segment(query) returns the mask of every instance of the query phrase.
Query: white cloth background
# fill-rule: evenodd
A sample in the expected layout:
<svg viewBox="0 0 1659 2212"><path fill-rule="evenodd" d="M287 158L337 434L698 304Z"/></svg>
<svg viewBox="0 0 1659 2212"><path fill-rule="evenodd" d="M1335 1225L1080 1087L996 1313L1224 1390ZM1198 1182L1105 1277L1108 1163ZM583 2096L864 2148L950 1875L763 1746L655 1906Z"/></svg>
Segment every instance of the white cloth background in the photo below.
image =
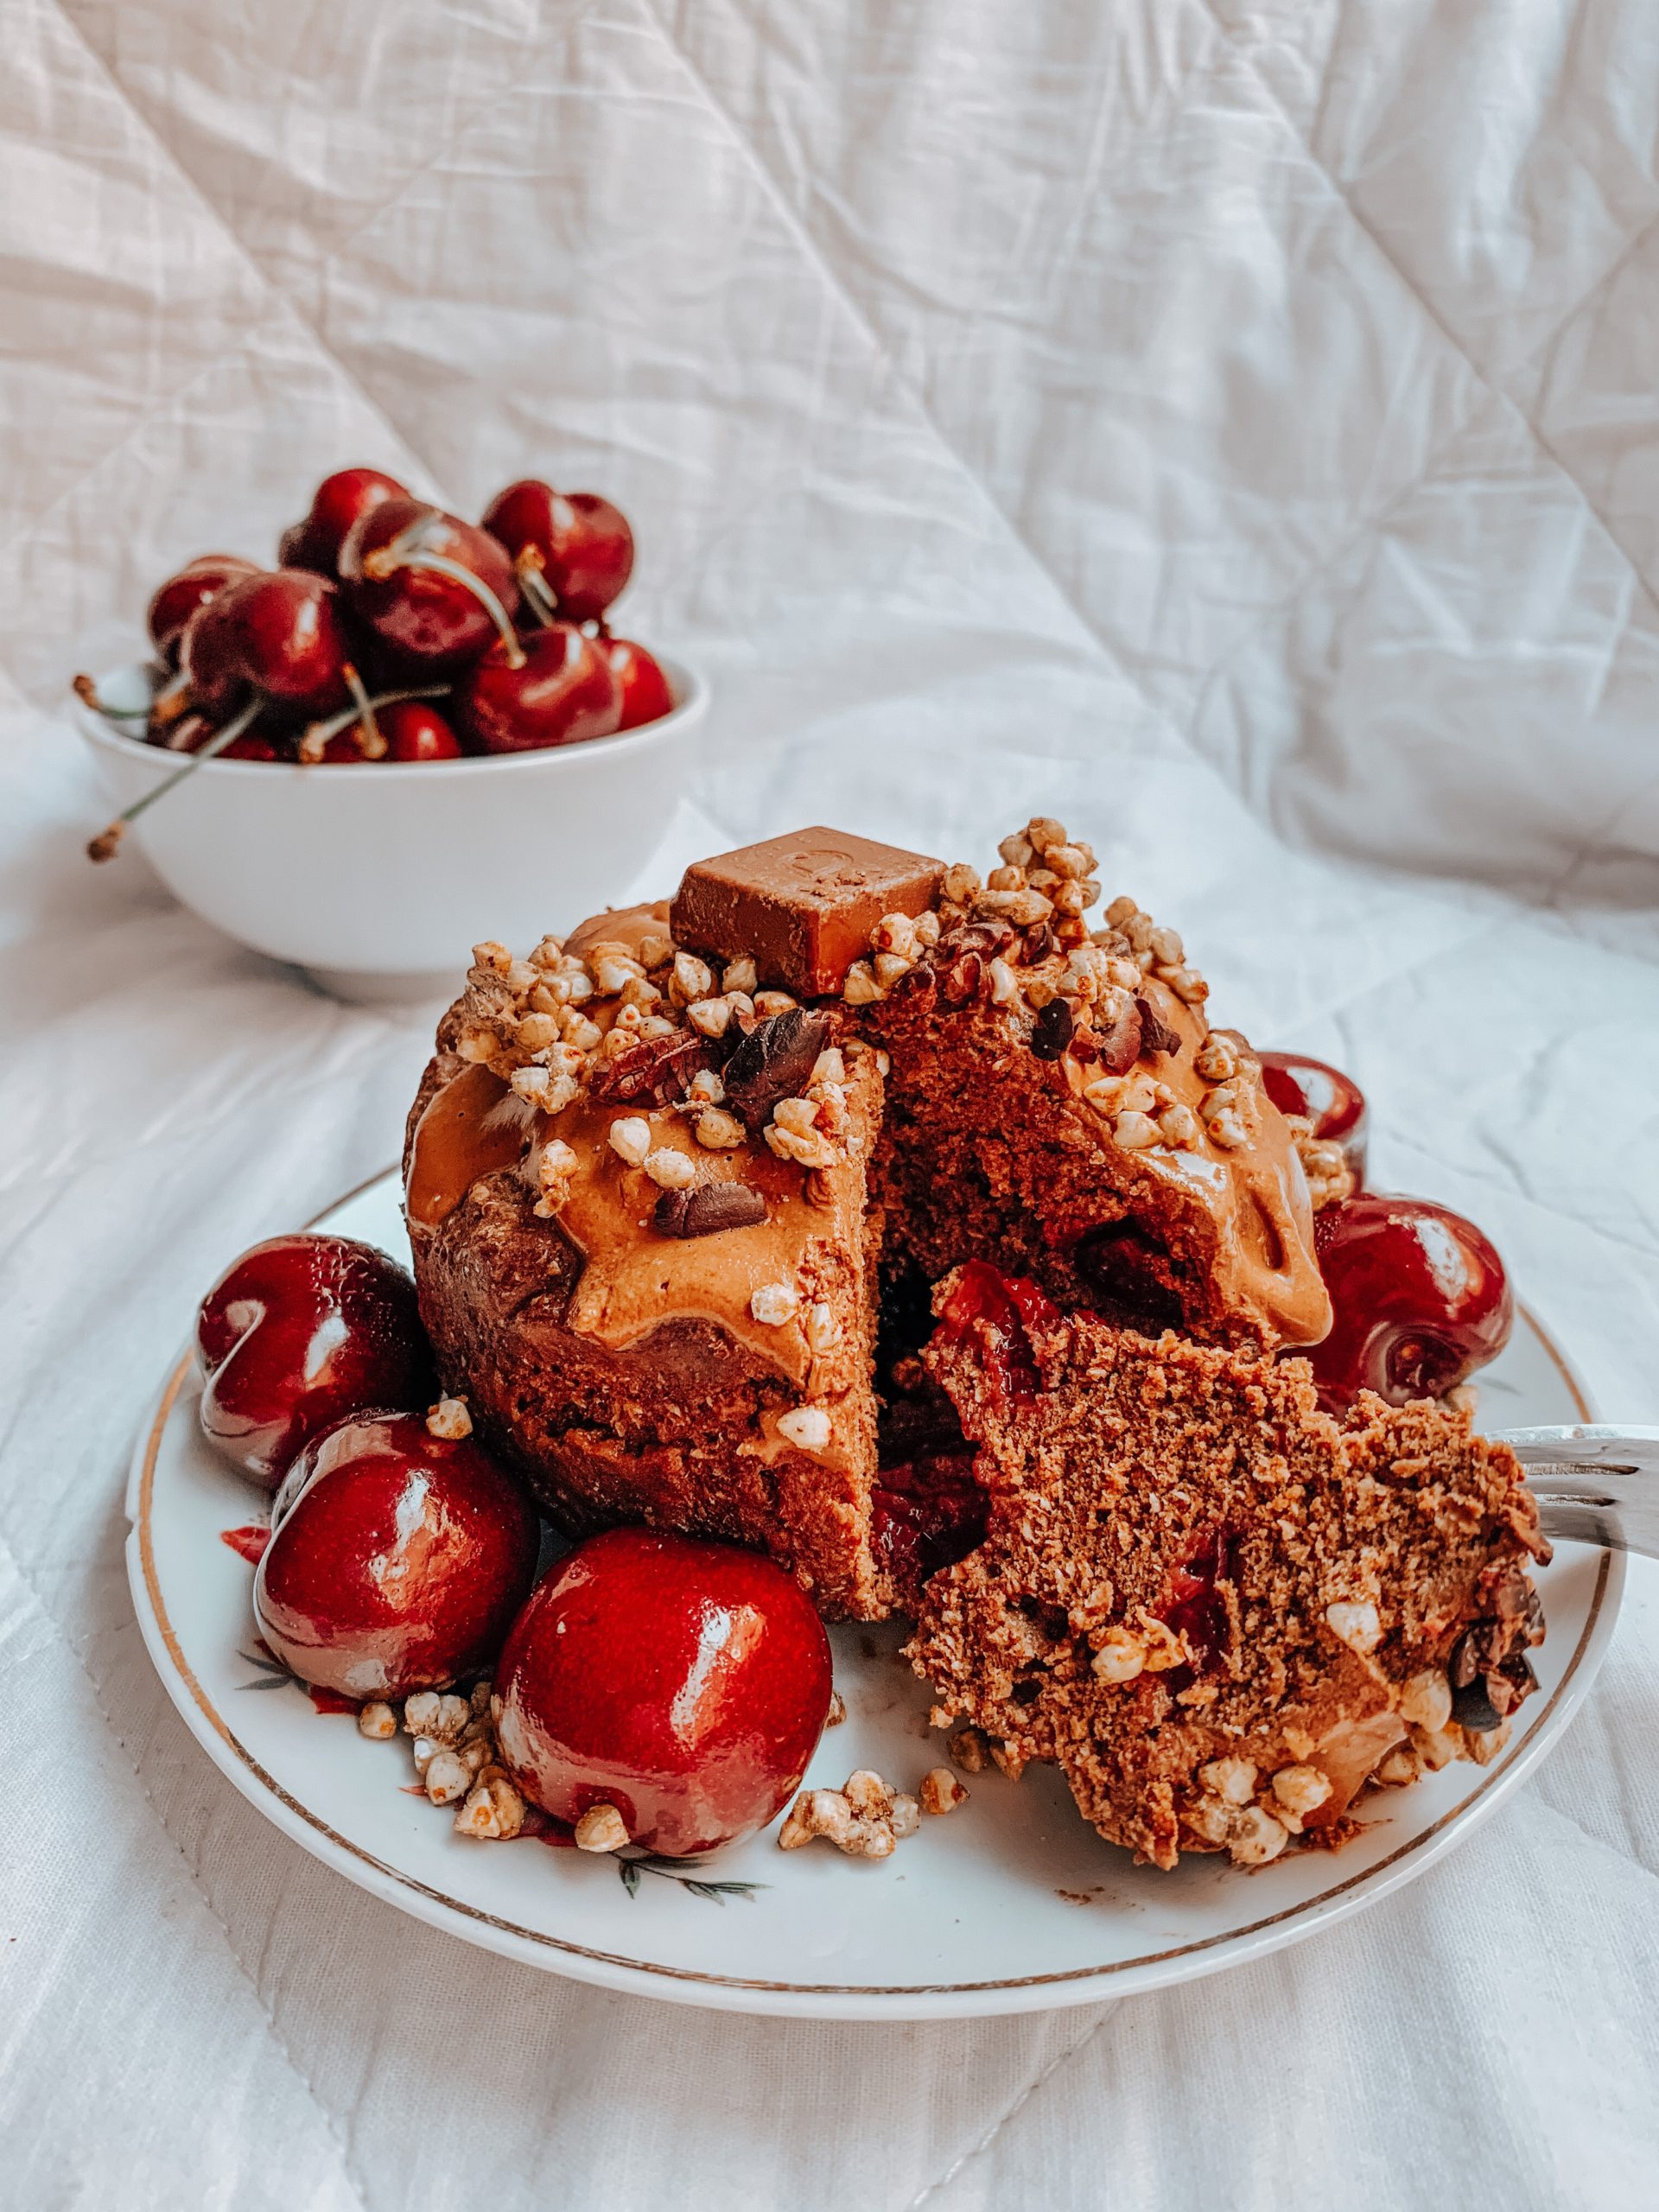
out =
<svg viewBox="0 0 1659 2212"><path fill-rule="evenodd" d="M0 99L3 966L0 968L0 1624L10 1873L0 1904L0 2202L52 2209L853 2206L861 2209L1647 2206L1659 2152L1659 1577L1643 1570L1594 1701L1546 1770L1454 1859L1385 1907L1278 1959L1177 1993L1014 2022L885 2029L747 2022L592 1992L467 1951L357 1893L267 1828L191 1744L144 1660L124 1592L119 1497L133 1424L204 1283L243 1242L302 1220L391 1157L426 1025L330 1003L179 912L132 853L96 874L78 856L100 812L87 763L58 711L68 670L128 653L146 592L178 557L219 543L264 554L327 467L378 461L467 511L526 469L617 496L643 547L629 626L702 660L719 686L711 740L685 788L731 840L823 817L967 855L1037 807L1094 840L1110 878L1185 931L1231 1019L1352 1066L1374 1097L1379 1179L1462 1205L1491 1230L1612 1416L1656 1418L1659 784L1653 713L1659 650L1659 24L1644 0L10 0ZM648 861L613 823L620 881Z"/></svg>

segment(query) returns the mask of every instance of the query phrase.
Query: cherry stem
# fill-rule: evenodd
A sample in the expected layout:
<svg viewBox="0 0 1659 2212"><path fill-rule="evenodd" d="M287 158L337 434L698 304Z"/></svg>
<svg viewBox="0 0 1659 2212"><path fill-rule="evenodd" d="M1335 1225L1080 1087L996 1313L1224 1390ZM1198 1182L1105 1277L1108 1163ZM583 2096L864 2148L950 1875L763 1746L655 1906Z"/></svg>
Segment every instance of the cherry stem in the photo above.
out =
<svg viewBox="0 0 1659 2212"><path fill-rule="evenodd" d="M81 702L105 718L114 721L147 721L151 710L150 707L123 709L110 706L101 699L93 679L86 674L78 674L73 678L72 688Z"/></svg>
<svg viewBox="0 0 1659 2212"><path fill-rule="evenodd" d="M534 546L526 546L521 550L515 561L515 571L524 599L543 626L550 626L560 619L557 600L546 579L540 554Z"/></svg>
<svg viewBox="0 0 1659 2212"><path fill-rule="evenodd" d="M447 697L449 686L439 684L391 690L371 697L363 690L356 671L348 664L347 683L356 683L353 706L325 720L309 724L300 740L297 755L302 763L312 764L321 760L324 747L333 737L363 719L365 710L372 715L376 710L403 702Z"/></svg>
<svg viewBox="0 0 1659 2212"><path fill-rule="evenodd" d="M179 769L126 808L86 849L89 858L97 862L113 858L127 826L208 760L223 751L252 724L264 703L257 694Z"/></svg>
<svg viewBox="0 0 1659 2212"><path fill-rule="evenodd" d="M524 665L524 657L511 620L498 595L482 578L460 563L423 546L421 540L434 521L442 519L440 510L429 507L385 545L367 555L362 564L365 575L381 582L400 569L420 569L445 575L471 592L489 613L505 647L508 666L516 669Z"/></svg>
<svg viewBox="0 0 1659 2212"><path fill-rule="evenodd" d="M348 661L342 664L342 675L358 710L359 750L365 760L377 760L384 758L388 748L375 716L374 704L353 664Z"/></svg>

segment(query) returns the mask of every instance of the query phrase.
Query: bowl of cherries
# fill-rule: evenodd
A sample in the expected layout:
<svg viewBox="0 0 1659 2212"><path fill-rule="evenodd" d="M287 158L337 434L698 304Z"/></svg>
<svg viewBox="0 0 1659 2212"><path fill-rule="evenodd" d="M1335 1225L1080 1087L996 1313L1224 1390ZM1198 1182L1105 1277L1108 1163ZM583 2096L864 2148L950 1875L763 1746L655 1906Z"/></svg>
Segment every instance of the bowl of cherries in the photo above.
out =
<svg viewBox="0 0 1659 2212"><path fill-rule="evenodd" d="M694 671L617 632L611 611L633 571L634 542L626 518L607 499L526 479L505 487L475 524L417 497L382 471L350 467L323 480L305 518L283 535L275 568L224 553L199 556L161 583L147 610L150 658L96 678L77 677L78 718L118 817L87 849L96 861L113 857L129 830L180 901L241 944L303 968L342 995L369 998L432 995L450 986L456 949L482 938L535 938L550 914L594 912L648 854L671 817L708 693Z"/></svg>

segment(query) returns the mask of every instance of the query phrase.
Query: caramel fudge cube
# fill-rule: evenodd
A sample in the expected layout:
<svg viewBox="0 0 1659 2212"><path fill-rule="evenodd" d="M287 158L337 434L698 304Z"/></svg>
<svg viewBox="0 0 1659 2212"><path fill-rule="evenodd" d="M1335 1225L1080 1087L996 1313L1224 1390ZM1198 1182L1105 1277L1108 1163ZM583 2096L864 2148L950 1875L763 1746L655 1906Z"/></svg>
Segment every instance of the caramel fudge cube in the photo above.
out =
<svg viewBox="0 0 1659 2212"><path fill-rule="evenodd" d="M728 962L749 954L763 979L808 997L839 991L851 963L867 951L872 928L887 913L919 914L935 903L943 874L943 864L926 856L820 826L809 828L696 863L687 870L671 908L671 925L675 942Z"/></svg>

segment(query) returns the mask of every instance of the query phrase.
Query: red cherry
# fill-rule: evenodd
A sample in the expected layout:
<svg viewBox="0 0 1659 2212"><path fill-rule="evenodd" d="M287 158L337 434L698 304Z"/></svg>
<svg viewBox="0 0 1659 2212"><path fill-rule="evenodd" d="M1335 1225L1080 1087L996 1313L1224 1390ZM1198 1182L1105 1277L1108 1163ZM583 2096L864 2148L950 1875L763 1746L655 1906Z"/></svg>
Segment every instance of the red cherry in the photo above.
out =
<svg viewBox="0 0 1659 2212"><path fill-rule="evenodd" d="M1301 1054L1268 1051L1260 1053L1265 1091L1281 1113L1303 1116L1313 1122L1315 1136L1338 1142L1357 1185L1363 1184L1367 1152L1368 1114L1365 1096L1352 1078L1336 1068Z"/></svg>
<svg viewBox="0 0 1659 2212"><path fill-rule="evenodd" d="M404 702L380 709L378 717L381 731L388 745L387 759L401 762L447 760L463 756L463 748L453 728L442 715L423 702Z"/></svg>
<svg viewBox="0 0 1659 2212"><path fill-rule="evenodd" d="M924 1582L940 1569L963 1558L984 1539L988 1496L972 1477L976 1454L958 1437L944 1447L918 1450L903 1462L882 1465L871 1495L871 1547L894 1591L913 1604Z"/></svg>
<svg viewBox="0 0 1659 2212"><path fill-rule="evenodd" d="M334 472L319 485L305 519L283 533L278 556L283 567L309 569L332 579L337 578L339 556L344 540L360 515L392 499L406 500L411 496L405 486L383 472L359 466Z"/></svg>
<svg viewBox="0 0 1659 2212"><path fill-rule="evenodd" d="M191 614L232 583L258 573L256 564L236 556L213 554L196 557L159 586L149 604L146 618L149 633L159 656L168 667L178 666L182 633Z"/></svg>
<svg viewBox="0 0 1659 2212"><path fill-rule="evenodd" d="M444 1686L490 1663L533 1580L540 1540L537 1517L519 1487L474 1442L434 1438L421 1414L368 1412L334 1426L310 1441L295 1461L275 1502L272 1537L259 1562L252 1599L258 1631L281 1659L305 1681L355 1699L393 1697Z"/></svg>
<svg viewBox="0 0 1659 2212"><path fill-rule="evenodd" d="M625 731L658 720L673 711L675 702L665 675L654 658L639 645L624 639L612 637L597 639L598 649L607 662L620 687L621 716L618 728Z"/></svg>
<svg viewBox="0 0 1659 2212"><path fill-rule="evenodd" d="M1513 1326L1513 1298L1503 1263L1489 1239L1465 1218L1430 1201L1363 1193L1325 1208L1315 1218L1315 1249L1334 1310L1331 1334L1307 1352L1324 1405L1339 1414L1361 1388L1374 1390L1392 1403L1444 1394L1502 1351Z"/></svg>
<svg viewBox="0 0 1659 2212"><path fill-rule="evenodd" d="M272 1491L302 1445L327 1426L365 1406L416 1406L433 1396L430 1355L420 1326L414 1284L405 1270L372 1246L334 1236L296 1234L269 1239L242 1255L210 1291L199 1310L195 1343L207 1382L199 1416L204 1434L215 1449Z"/></svg>
<svg viewBox="0 0 1659 2212"><path fill-rule="evenodd" d="M301 715L321 715L345 703L349 695L345 672L352 655L335 586L315 575L290 569L251 575L219 592L190 618L184 632L181 655L195 704L212 718L223 721L252 690Z"/></svg>
<svg viewBox="0 0 1659 2212"><path fill-rule="evenodd" d="M533 1594L509 1634L495 1675L499 1737L504 1758L528 1796L556 1819L573 1824L589 1808L609 1802L620 1813L631 1840L665 1857L689 1857L741 1839L772 1820L798 1786L827 1717L831 1689L830 1649L818 1618L796 1583L765 1557L730 1547L638 1529L618 1529L587 1540L558 1563Z"/></svg>
<svg viewBox="0 0 1659 2212"><path fill-rule="evenodd" d="M560 494L541 480L522 480L503 489L486 511L481 525L506 548L523 578L527 571L537 579L525 588L533 594L541 585L548 614L576 624L601 616L627 584L634 561L633 538L625 515L609 501L594 493Z"/></svg>
<svg viewBox="0 0 1659 2212"><path fill-rule="evenodd" d="M485 532L422 501L391 497L358 518L340 552L340 574L353 610L397 660L425 674L459 670L477 659L494 639L512 637L511 618L520 599L511 562L500 544Z"/></svg>
<svg viewBox="0 0 1659 2212"><path fill-rule="evenodd" d="M524 639L519 663L514 665L502 644L493 647L458 685L454 702L463 728L483 752L499 753L571 744L613 734L619 727L621 709L620 683L594 641L568 624L556 623Z"/></svg>

